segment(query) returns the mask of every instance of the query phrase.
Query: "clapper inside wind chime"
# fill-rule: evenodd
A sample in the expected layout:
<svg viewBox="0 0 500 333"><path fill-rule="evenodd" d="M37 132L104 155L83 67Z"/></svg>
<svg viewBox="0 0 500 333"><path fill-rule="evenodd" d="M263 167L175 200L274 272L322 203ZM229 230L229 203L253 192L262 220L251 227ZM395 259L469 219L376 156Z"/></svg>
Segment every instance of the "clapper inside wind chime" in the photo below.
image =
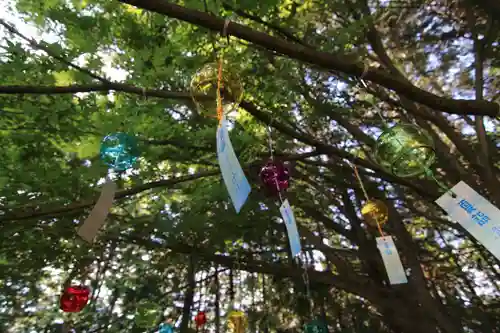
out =
<svg viewBox="0 0 500 333"><path fill-rule="evenodd" d="M102 141L100 151L100 157L103 162L111 168L107 171L112 171L121 173L133 167L139 155L139 151L136 139L125 133L119 132L106 136ZM78 229L77 234L89 243L93 243L98 232L103 225L112 206L117 187L116 183L109 178L108 174L106 180L102 188L101 194L89 216L84 222L82 226Z"/></svg>

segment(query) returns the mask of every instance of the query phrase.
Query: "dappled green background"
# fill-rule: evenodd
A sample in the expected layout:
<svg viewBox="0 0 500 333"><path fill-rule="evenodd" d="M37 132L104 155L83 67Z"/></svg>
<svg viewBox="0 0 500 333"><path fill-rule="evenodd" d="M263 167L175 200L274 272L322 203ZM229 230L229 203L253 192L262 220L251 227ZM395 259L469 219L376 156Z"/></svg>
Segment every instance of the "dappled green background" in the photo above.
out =
<svg viewBox="0 0 500 333"><path fill-rule="evenodd" d="M437 183L423 177L399 179L378 168L370 153L383 126L377 110L391 123L414 123L429 131L437 144L436 178L451 187L462 179L495 204L500 205L499 186L498 119L472 115L460 108L453 115L426 107L370 81L366 90L350 72L331 72L233 37L228 41L205 28L110 0L10 0L0 18L0 144L1 215L0 220L0 321L2 332L55 332L54 322L71 321L78 332L144 332L134 314L141 299L157 303L186 332L200 306L209 313L209 331L225 332L224 313L230 305L230 281L233 274L244 299L252 332L298 332L311 315L301 268L290 259L284 224L279 219L278 203L260 192L258 169L269 156L267 126L271 123L275 154L290 163L293 183L287 196L293 206L302 240L315 315L328 322L330 332L355 333L376 332L413 333L499 332L498 292L499 262L458 225L450 222L433 202L441 193ZM254 1L174 1L181 6L227 18L284 40L387 72L404 85L409 82L438 96L494 101L499 91L499 23L490 9L459 1L432 6L423 1L399 2L387 7L375 1ZM232 118L231 140L253 189L240 215L235 213L220 176L215 151L216 119L200 115L189 97L191 75L222 52L245 86L244 103ZM121 189L104 230L92 248L78 239L75 230L92 208L108 168L98 159L99 142L105 134L124 130L140 138L141 156L137 167L118 180ZM346 158L359 166L369 196L386 201L391 217L384 231L393 236L410 279L407 285L390 286L375 244L376 229L364 225L359 213L364 197ZM82 313L69 316L58 310L58 299L63 281L81 279L85 266L90 269L87 282L94 289L92 301ZM25 26L37 27L38 36Z"/></svg>

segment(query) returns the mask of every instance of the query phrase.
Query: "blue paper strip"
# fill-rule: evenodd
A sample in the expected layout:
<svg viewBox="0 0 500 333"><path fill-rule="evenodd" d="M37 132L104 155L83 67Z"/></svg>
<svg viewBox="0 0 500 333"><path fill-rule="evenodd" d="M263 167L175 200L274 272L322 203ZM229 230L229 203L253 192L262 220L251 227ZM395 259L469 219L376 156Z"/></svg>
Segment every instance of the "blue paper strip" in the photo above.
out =
<svg viewBox="0 0 500 333"><path fill-rule="evenodd" d="M292 254L293 258L301 252L301 246L300 239L296 223L293 212L289 203L288 200L285 200L279 209L281 213L286 226L289 241Z"/></svg>
<svg viewBox="0 0 500 333"><path fill-rule="evenodd" d="M220 169L227 189L236 211L238 213L240 212L241 208L246 201L251 190L250 184L245 176L243 171L232 146L228 133L226 120L224 118L217 131L217 152Z"/></svg>

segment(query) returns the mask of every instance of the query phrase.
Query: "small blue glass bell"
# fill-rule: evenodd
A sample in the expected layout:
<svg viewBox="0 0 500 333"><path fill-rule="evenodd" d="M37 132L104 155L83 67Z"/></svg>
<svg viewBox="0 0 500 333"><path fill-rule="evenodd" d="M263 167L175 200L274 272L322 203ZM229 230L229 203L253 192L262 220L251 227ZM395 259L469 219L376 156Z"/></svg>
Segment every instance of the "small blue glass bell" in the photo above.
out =
<svg viewBox="0 0 500 333"><path fill-rule="evenodd" d="M139 156L139 151L136 138L125 133L120 132L108 135L102 140L100 152L101 160L111 168L117 171L124 171L133 167Z"/></svg>
<svg viewBox="0 0 500 333"><path fill-rule="evenodd" d="M318 319L316 319L304 325L304 332L307 333L328 333L328 329L326 324L322 321Z"/></svg>
<svg viewBox="0 0 500 333"><path fill-rule="evenodd" d="M159 326L159 333L172 333L174 332L174 328L172 324L169 322L164 322L166 323L161 323Z"/></svg>

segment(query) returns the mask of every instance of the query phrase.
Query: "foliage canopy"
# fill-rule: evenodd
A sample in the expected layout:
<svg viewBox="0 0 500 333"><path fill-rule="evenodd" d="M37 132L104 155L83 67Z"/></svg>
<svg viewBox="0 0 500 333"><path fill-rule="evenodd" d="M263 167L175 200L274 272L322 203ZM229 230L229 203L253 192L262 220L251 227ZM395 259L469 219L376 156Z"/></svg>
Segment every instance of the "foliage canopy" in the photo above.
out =
<svg viewBox="0 0 500 333"><path fill-rule="evenodd" d="M0 19L0 141L2 145L0 172L0 326L2 332L55 332L54 322L62 318L80 332L144 332L134 315L139 304L146 300L162 307L167 317L179 318L180 332L193 331L192 316L201 307L209 313L208 329L221 333L232 292L241 291L252 332L298 332L311 317L302 264L307 268L314 313L327 321L331 333L415 333L500 332L499 261L434 203L443 190L429 177L399 178L381 169L373 159L374 142L385 126L378 113L390 124L415 124L431 133L437 157L433 167L437 179L450 188L462 179L496 206L500 205L499 103L500 97L500 9L494 0L459 1L285 0L183 0L8 0ZM231 141L254 189L240 214L235 214L220 176L215 150L216 119L199 114L188 90L193 73L222 52L242 81L246 90L238 112L232 115ZM123 130L137 135L142 150L138 166L121 177L115 205L97 242L91 247L77 239L75 227L84 220L94 204L107 169L98 156L100 139L107 134ZM293 165L292 186L286 195L293 207L306 256L299 265L290 258L286 233L275 200L266 197L259 188L258 171L269 155L267 126L271 126L275 155ZM376 243L377 229L364 223L359 212L365 200L349 161L357 166L369 196L386 202L390 218L383 231L393 236L409 279L408 284L390 286ZM82 313L71 317L58 311L58 298L64 281L77 281L85 276L93 288L92 301ZM231 39L220 38L226 19L232 20L226 28ZM25 25L35 26L40 35L31 34Z"/></svg>

